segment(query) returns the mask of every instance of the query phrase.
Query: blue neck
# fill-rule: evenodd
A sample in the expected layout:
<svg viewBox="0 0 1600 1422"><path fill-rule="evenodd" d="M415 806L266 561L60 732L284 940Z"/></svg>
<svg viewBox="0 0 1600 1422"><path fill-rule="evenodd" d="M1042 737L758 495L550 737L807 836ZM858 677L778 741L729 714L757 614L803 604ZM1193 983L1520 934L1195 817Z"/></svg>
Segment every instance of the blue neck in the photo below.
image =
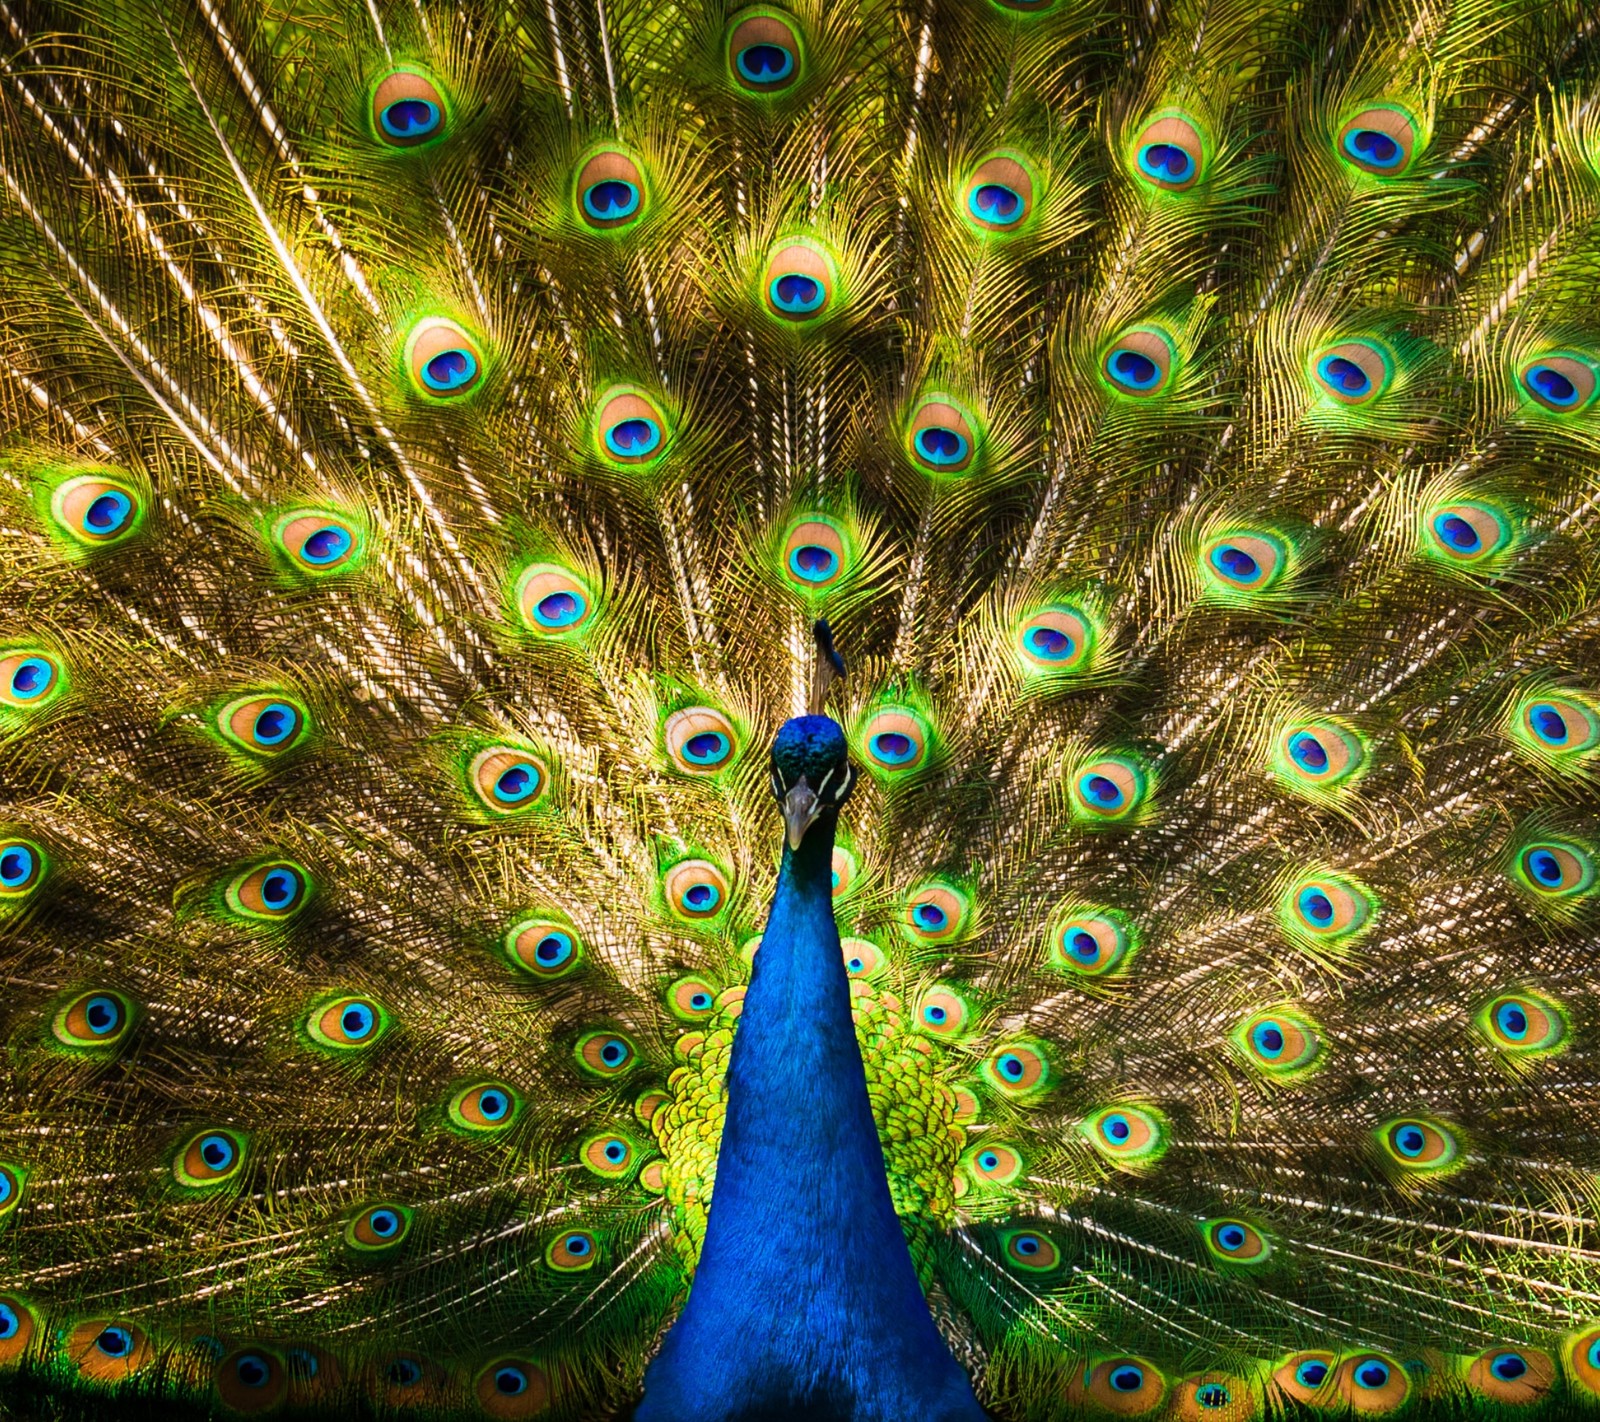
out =
<svg viewBox="0 0 1600 1422"><path fill-rule="evenodd" d="M890 1196L850 1009L849 986L832 909L831 856L835 816L829 812L810 829L798 851L785 850L778 884L733 1047L727 1085L728 1104L706 1237L689 1300L648 1371L635 1422L723 1422L806 1418L813 1422L980 1422L984 1415L931 1319Z"/></svg>

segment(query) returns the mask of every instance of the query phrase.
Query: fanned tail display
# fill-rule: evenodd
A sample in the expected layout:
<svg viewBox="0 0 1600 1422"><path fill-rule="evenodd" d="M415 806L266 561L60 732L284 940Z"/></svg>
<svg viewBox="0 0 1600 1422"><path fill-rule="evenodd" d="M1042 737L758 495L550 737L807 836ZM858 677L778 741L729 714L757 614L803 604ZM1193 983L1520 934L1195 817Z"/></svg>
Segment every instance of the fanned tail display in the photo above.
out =
<svg viewBox="0 0 1600 1422"><path fill-rule="evenodd" d="M660 1417L739 1388L708 1348L858 1385L857 1422L890 1421L906 1373L996 1417L1569 1416L1600 1405L1596 900L1600 895L1600 23L1582 0L837 0L542 0L0 0L0 1411L23 1418L318 1416ZM805 1303L816 1277L852 1281L824 1339L730 1329L729 1290ZM844 993L881 1154L819 1063L853 1083ZM740 1171L708 1236L726 1114ZM834 839L829 866L793 826L807 807Z"/></svg>

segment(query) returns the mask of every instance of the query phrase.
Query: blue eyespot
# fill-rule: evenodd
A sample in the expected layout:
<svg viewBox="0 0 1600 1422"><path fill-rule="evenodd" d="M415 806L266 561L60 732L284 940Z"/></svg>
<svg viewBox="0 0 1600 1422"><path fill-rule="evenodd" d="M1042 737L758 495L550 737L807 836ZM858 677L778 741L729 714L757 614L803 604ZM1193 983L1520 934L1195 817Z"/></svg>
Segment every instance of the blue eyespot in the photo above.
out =
<svg viewBox="0 0 1600 1422"><path fill-rule="evenodd" d="M0 1340L8 1339L16 1335L21 1326L20 1318L14 1309L8 1304L0 1303Z"/></svg>
<svg viewBox="0 0 1600 1422"><path fill-rule="evenodd" d="M204 1137L199 1144L199 1153L206 1166L218 1173L227 1171L233 1164L237 1157L237 1149L232 1140L222 1134L212 1134Z"/></svg>
<svg viewBox="0 0 1600 1422"><path fill-rule="evenodd" d="M1283 1053L1286 1039L1281 1028L1276 1022L1265 1021L1256 1025L1252 1032L1252 1042L1259 1055L1273 1060Z"/></svg>
<svg viewBox="0 0 1600 1422"><path fill-rule="evenodd" d="M0 888L16 889L28 883L35 873L36 857L28 846L13 842L0 851Z"/></svg>
<svg viewBox="0 0 1600 1422"><path fill-rule="evenodd" d="M1130 1123L1124 1115L1117 1113L1104 1118L1101 1124L1101 1128L1105 1136L1112 1141L1119 1144L1127 1141L1132 1133L1132 1128Z"/></svg>
<svg viewBox="0 0 1600 1422"><path fill-rule="evenodd" d="M655 451L662 442L661 426L654 420L641 416L635 416L618 422L604 431L604 442L610 452L622 458L637 459Z"/></svg>
<svg viewBox="0 0 1600 1422"><path fill-rule="evenodd" d="M340 1027L346 1038L352 1042L364 1039L373 1031L378 1019L372 1008L364 1003L353 1002L346 1005L340 1017Z"/></svg>
<svg viewBox="0 0 1600 1422"><path fill-rule="evenodd" d="M419 1383L424 1373L419 1363L414 1359L403 1357L392 1362L387 1371L388 1382L398 1387L409 1388Z"/></svg>
<svg viewBox="0 0 1600 1422"><path fill-rule="evenodd" d="M516 1396L527 1390L529 1383L527 1375L519 1368L511 1366L502 1366L494 1373L494 1387L499 1394L507 1396Z"/></svg>
<svg viewBox="0 0 1600 1422"><path fill-rule="evenodd" d="M1559 370L1545 364L1533 364L1525 373L1523 379L1530 392L1556 407L1569 408L1579 403L1581 395L1577 385Z"/></svg>
<svg viewBox="0 0 1600 1422"><path fill-rule="evenodd" d="M1107 370L1115 381L1126 388L1141 392L1152 389L1160 383L1163 373L1159 365L1147 355L1130 349L1120 349L1113 352L1107 363Z"/></svg>
<svg viewBox="0 0 1600 1422"><path fill-rule="evenodd" d="M265 1386L271 1380L271 1370L266 1360L258 1355L252 1354L244 1354L235 1359L233 1367L234 1375L241 1384L252 1389Z"/></svg>
<svg viewBox="0 0 1600 1422"><path fill-rule="evenodd" d="M1329 897L1319 889L1313 887L1303 890L1299 896L1298 905L1306 919L1320 927L1324 927L1332 923L1334 916L1334 906Z"/></svg>
<svg viewBox="0 0 1600 1422"><path fill-rule="evenodd" d="M695 1011L707 1011L712 1005L713 1000L707 992L697 991L690 996L689 1005Z"/></svg>
<svg viewBox="0 0 1600 1422"><path fill-rule="evenodd" d="M478 1111L487 1121L497 1121L503 1118L509 1110L509 1100L503 1093L491 1090L482 1092L479 1096L477 1102Z"/></svg>
<svg viewBox="0 0 1600 1422"><path fill-rule="evenodd" d="M1302 1386L1314 1389L1320 1387L1327 1377L1329 1370L1328 1365L1322 1361L1313 1359L1304 1361L1298 1365L1295 1375L1296 1382Z"/></svg>
<svg viewBox="0 0 1600 1422"><path fill-rule="evenodd" d="M471 384L476 380L479 370L477 357L463 346L440 351L421 366L420 375L425 386L435 393L448 394Z"/></svg>
<svg viewBox="0 0 1600 1422"><path fill-rule="evenodd" d="M1041 1242L1036 1236L1023 1234L1016 1237L1011 1244L1011 1248L1018 1254L1028 1257L1036 1256L1040 1252Z"/></svg>
<svg viewBox="0 0 1600 1422"><path fill-rule="evenodd" d="M1482 546L1482 539L1471 523L1455 514L1441 514L1434 519L1434 529L1441 541L1462 552L1469 553L1477 552Z"/></svg>
<svg viewBox="0 0 1600 1422"><path fill-rule="evenodd" d="M1527 1360L1521 1355L1513 1352L1497 1354L1490 1363L1489 1370L1493 1375L1503 1381L1511 1382L1525 1375L1528 1370Z"/></svg>
<svg viewBox="0 0 1600 1422"><path fill-rule="evenodd" d="M576 591L560 591L549 594L536 602L533 609L535 619L541 626L552 629L561 629L575 624L583 617L586 610L586 600Z"/></svg>
<svg viewBox="0 0 1600 1422"><path fill-rule="evenodd" d="M1507 1002L1500 1005L1495 1014L1496 1026L1502 1035L1514 1041L1519 1041L1526 1036L1529 1026L1527 1015L1523 1008L1515 1002Z"/></svg>
<svg viewBox="0 0 1600 1422"><path fill-rule="evenodd" d="M916 905L912 911L912 919L918 927L930 932L936 932L944 928L948 922L948 914L937 903L923 902Z"/></svg>
<svg viewBox="0 0 1600 1422"><path fill-rule="evenodd" d="M386 134L398 140L413 142L431 135L438 129L442 121L442 111L438 103L418 97L406 97L388 105L380 112L379 123Z"/></svg>
<svg viewBox="0 0 1600 1422"><path fill-rule="evenodd" d="M1000 1157L992 1151L986 1151L979 1155L978 1162L980 1168L987 1172L995 1170L1000 1165Z"/></svg>
<svg viewBox="0 0 1600 1422"><path fill-rule="evenodd" d="M1362 1387L1369 1390L1383 1387L1390 1380L1391 1370L1387 1364L1377 1359L1368 1359L1355 1370L1355 1381Z"/></svg>
<svg viewBox="0 0 1600 1422"><path fill-rule="evenodd" d="M622 1142L615 1140L607 1142L604 1148L605 1159L613 1163L620 1163L627 1157L627 1148Z"/></svg>
<svg viewBox="0 0 1600 1422"><path fill-rule="evenodd" d="M538 791L540 784L540 774L538 768L530 763L521 763L505 769L494 782L494 796L497 801L507 804L520 804Z"/></svg>
<svg viewBox="0 0 1600 1422"><path fill-rule="evenodd" d="M254 719L251 733L254 743L264 747L272 747L283 743L294 735L299 725L299 715L295 708L283 703L272 702L261 710Z"/></svg>
<svg viewBox="0 0 1600 1422"><path fill-rule="evenodd" d="M1425 1134L1419 1127L1407 1125L1402 1127L1393 1133L1392 1141L1396 1149L1403 1155L1409 1158L1415 1158L1421 1155L1427 1143Z"/></svg>
<svg viewBox="0 0 1600 1422"><path fill-rule="evenodd" d="M344 528L330 524L314 531L307 537L300 550L300 556L307 563L317 567L337 562L349 552L353 543L352 535Z"/></svg>
<svg viewBox="0 0 1600 1422"><path fill-rule="evenodd" d="M1231 1393L1225 1385L1215 1382L1209 1382L1198 1387L1193 1395L1196 1403L1201 1409L1214 1410L1226 1408L1231 1400Z"/></svg>
<svg viewBox="0 0 1600 1422"><path fill-rule="evenodd" d="M82 528L86 533L103 538L116 533L129 519L133 510L133 503L127 495L117 490L107 490L92 501L84 515Z"/></svg>
<svg viewBox="0 0 1600 1422"><path fill-rule="evenodd" d="M872 755L879 763L892 766L905 764L915 758L919 750L917 743L910 736L894 731L879 732L870 739L869 748Z"/></svg>
<svg viewBox="0 0 1600 1422"><path fill-rule="evenodd" d="M1142 1369L1134 1365L1125 1364L1115 1369L1111 1374L1109 1380L1111 1387L1117 1392L1136 1392L1144 1385L1145 1377Z"/></svg>
<svg viewBox="0 0 1600 1422"><path fill-rule="evenodd" d="M1569 731L1566 720L1553 705L1541 703L1530 708L1527 714L1530 726L1541 739L1553 745L1564 746L1568 739Z"/></svg>
<svg viewBox="0 0 1600 1422"><path fill-rule="evenodd" d="M762 86L775 85L789 78L795 68L795 55L786 48L773 43L757 43L740 50L736 56L735 63L739 74L749 83Z"/></svg>
<svg viewBox="0 0 1600 1422"><path fill-rule="evenodd" d="M49 661L38 657L26 657L13 669L10 685L11 696L16 700L31 700L41 695L50 688L55 678L55 669Z"/></svg>
<svg viewBox="0 0 1600 1422"><path fill-rule="evenodd" d="M640 205L640 189L636 184L617 178L609 178L586 187L580 197L584 211L593 219L604 222L615 222L633 215Z"/></svg>
<svg viewBox="0 0 1600 1422"><path fill-rule="evenodd" d="M1056 627L1041 623L1030 628L1024 638L1024 645L1029 652L1042 659L1052 661L1071 660L1077 649L1074 639Z"/></svg>
<svg viewBox="0 0 1600 1422"><path fill-rule="evenodd" d="M397 1212L387 1209L379 1209L370 1213L367 1218L367 1223L373 1234L382 1239L388 1239L397 1234L401 1227L401 1218Z"/></svg>
<svg viewBox="0 0 1600 1422"><path fill-rule="evenodd" d="M574 945L569 935L559 932L552 932L542 938L535 949L535 958L541 967L552 969L560 967L571 959L574 953Z"/></svg>
<svg viewBox="0 0 1600 1422"><path fill-rule="evenodd" d="M1008 185L996 182L985 182L973 187L968 198L970 212L981 221L994 226L1006 226L1018 221L1025 211L1024 197Z"/></svg>
<svg viewBox="0 0 1600 1422"><path fill-rule="evenodd" d="M834 550L815 544L802 544L790 550L789 565L795 576L807 582L820 583L829 581L836 575L840 560Z"/></svg>
<svg viewBox="0 0 1600 1422"><path fill-rule="evenodd" d="M104 995L98 995L91 998L86 1005L84 1013L85 1020L91 1032L97 1036L113 1035L122 1025L123 1009L117 998Z"/></svg>
<svg viewBox="0 0 1600 1422"><path fill-rule="evenodd" d="M1246 1232L1240 1226L1233 1224L1227 1224L1217 1230L1214 1239L1218 1246L1227 1251L1236 1251L1245 1245L1247 1238Z"/></svg>
<svg viewBox="0 0 1600 1422"><path fill-rule="evenodd" d="M1254 583L1262 575L1258 561L1247 552L1233 545L1223 544L1211 552L1211 562L1218 571L1236 583L1247 584Z"/></svg>
<svg viewBox="0 0 1600 1422"><path fill-rule="evenodd" d="M133 1338L129 1329L114 1325L104 1329L95 1339L95 1345L99 1352L112 1359L120 1359L129 1355L133 1349Z"/></svg>
<svg viewBox="0 0 1600 1422"><path fill-rule="evenodd" d="M799 273L785 273L777 276L769 284L768 293L773 305L784 312L792 314L807 314L820 308L826 299L827 291L822 283L810 276Z"/></svg>
<svg viewBox="0 0 1600 1422"><path fill-rule="evenodd" d="M731 747L728 737L719 732L702 732L687 739L682 748L683 757L698 765L714 766L719 764L729 756Z"/></svg>
<svg viewBox="0 0 1600 1422"><path fill-rule="evenodd" d="M1327 355L1318 363L1317 370L1322 380L1330 386L1350 396L1363 396L1372 390L1372 379L1357 363L1338 355Z"/></svg>
<svg viewBox="0 0 1600 1422"><path fill-rule="evenodd" d="M1100 808L1111 809L1119 808L1126 798L1122 789L1111 779L1103 775L1091 773L1082 777L1079 783L1080 792L1087 802Z"/></svg>
<svg viewBox="0 0 1600 1422"><path fill-rule="evenodd" d="M917 454L930 465L943 467L958 465L967 458L970 448L968 440L958 431L943 426L931 425L918 430L914 438L914 444Z"/></svg>
<svg viewBox="0 0 1600 1422"><path fill-rule="evenodd" d="M294 871L286 867L274 867L263 877L260 888L261 899L268 910L276 911L285 909L297 901L302 889L301 877Z"/></svg>
<svg viewBox="0 0 1600 1422"><path fill-rule="evenodd" d="M1391 136L1378 130L1357 128L1349 131L1344 135L1343 144L1347 154L1358 162L1371 168L1390 169L1397 167L1404 161L1404 151L1400 144Z"/></svg>
<svg viewBox="0 0 1600 1422"><path fill-rule="evenodd" d="M1564 879L1561 863L1552 852L1542 849L1535 849L1526 855L1525 864L1530 875L1542 884L1553 887L1559 887Z"/></svg>
<svg viewBox="0 0 1600 1422"><path fill-rule="evenodd" d="M697 882L688 888L683 897L686 904L696 912L707 913L714 909L720 901L721 894L717 886L708 882Z"/></svg>
<svg viewBox="0 0 1600 1422"><path fill-rule="evenodd" d="M1327 770L1329 763L1328 753L1322 742L1309 732L1298 732L1290 738L1288 749L1291 757L1298 766L1312 774L1319 774Z"/></svg>
<svg viewBox="0 0 1600 1422"><path fill-rule="evenodd" d="M1074 931L1066 940L1066 947L1072 957L1086 963L1095 963L1100 955L1101 947L1097 939L1087 931L1080 929Z"/></svg>
<svg viewBox="0 0 1600 1422"><path fill-rule="evenodd" d="M1186 182L1193 177L1196 171L1195 159L1185 149L1175 144L1157 142L1146 145L1139 150L1137 157L1138 166L1147 177L1164 184L1178 184Z"/></svg>
<svg viewBox="0 0 1600 1422"><path fill-rule="evenodd" d="M944 1023L949 1015L946 1008L937 1004L930 1004L923 1009L923 1019L933 1025L940 1025Z"/></svg>

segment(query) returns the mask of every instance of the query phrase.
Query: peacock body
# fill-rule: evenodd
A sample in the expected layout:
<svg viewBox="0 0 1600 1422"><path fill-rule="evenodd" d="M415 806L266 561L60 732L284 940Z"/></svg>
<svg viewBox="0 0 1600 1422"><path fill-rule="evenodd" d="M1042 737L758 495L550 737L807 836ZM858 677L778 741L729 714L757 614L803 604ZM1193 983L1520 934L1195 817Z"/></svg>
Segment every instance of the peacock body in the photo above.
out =
<svg viewBox="0 0 1600 1422"><path fill-rule="evenodd" d="M1600 1405L1595 953L1600 745L1600 323L1600 27L1578 1L867 0L855 5L463 0L0 0L0 955L0 1412L24 1418L223 1415L926 1419L1581 1416ZM812 646L823 618L849 667L842 680Z"/></svg>

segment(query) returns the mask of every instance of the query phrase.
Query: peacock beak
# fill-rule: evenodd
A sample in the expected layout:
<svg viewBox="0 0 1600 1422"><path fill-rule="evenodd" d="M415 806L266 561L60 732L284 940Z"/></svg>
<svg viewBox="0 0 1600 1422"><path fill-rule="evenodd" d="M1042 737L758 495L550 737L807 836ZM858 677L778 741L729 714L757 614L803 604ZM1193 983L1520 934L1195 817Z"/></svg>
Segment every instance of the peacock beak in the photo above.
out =
<svg viewBox="0 0 1600 1422"><path fill-rule="evenodd" d="M815 791L811 789L803 776L787 793L783 800L783 812L787 827L788 842L791 850L798 850L807 831L820 814L822 806Z"/></svg>

